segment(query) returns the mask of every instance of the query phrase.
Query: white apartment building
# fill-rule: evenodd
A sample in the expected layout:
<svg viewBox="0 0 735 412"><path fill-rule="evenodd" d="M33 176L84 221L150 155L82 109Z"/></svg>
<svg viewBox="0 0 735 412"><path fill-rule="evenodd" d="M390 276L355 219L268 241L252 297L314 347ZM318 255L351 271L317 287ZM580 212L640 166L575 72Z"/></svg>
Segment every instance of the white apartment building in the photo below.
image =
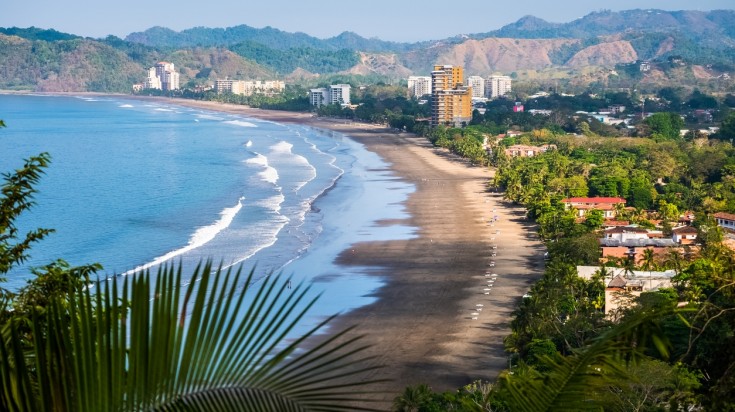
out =
<svg viewBox="0 0 735 412"><path fill-rule="evenodd" d="M258 94L273 95L281 93L285 90L285 82L276 80L256 81L249 81L225 79L223 80L215 80L215 90L219 93L230 93L240 95L250 96L254 94Z"/></svg>
<svg viewBox="0 0 735 412"><path fill-rule="evenodd" d="M311 105L316 106L335 104L346 105L351 104L350 95L351 86L347 84L338 84L336 85L331 85L326 88L310 89L309 97Z"/></svg>
<svg viewBox="0 0 735 412"><path fill-rule="evenodd" d="M485 85L485 96L489 98L495 98L503 96L511 92L511 88L512 80L509 76L502 76L494 75L487 78Z"/></svg>
<svg viewBox="0 0 735 412"><path fill-rule="evenodd" d="M164 62L158 62L154 67L156 76L160 79L161 86L160 89L167 91L175 90L179 89L179 73L175 71L174 63Z"/></svg>
<svg viewBox="0 0 735 412"><path fill-rule="evenodd" d="M148 74L144 82L143 87L145 89L155 89L162 90L161 79L157 76L155 67L151 67L148 71Z"/></svg>
<svg viewBox="0 0 735 412"><path fill-rule="evenodd" d="M485 94L485 79L479 76L469 76L466 80L466 85L471 88L472 92L472 99L478 98L482 98L486 97Z"/></svg>
<svg viewBox="0 0 735 412"><path fill-rule="evenodd" d="M412 96L419 97L431 94L431 77L427 76L408 76L408 86L409 92Z"/></svg>

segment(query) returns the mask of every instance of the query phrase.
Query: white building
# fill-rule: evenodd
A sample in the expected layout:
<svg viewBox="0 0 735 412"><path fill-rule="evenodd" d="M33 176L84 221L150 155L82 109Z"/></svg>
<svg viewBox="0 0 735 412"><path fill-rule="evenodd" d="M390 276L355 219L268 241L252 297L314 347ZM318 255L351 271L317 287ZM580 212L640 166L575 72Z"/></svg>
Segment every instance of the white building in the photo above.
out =
<svg viewBox="0 0 735 412"><path fill-rule="evenodd" d="M477 99L486 97L485 94L485 79L479 76L469 76L466 80L466 85L471 88L472 94L472 99Z"/></svg>
<svg viewBox="0 0 735 412"><path fill-rule="evenodd" d="M151 67L148 71L148 74L144 82L143 89L155 89L162 90L161 79L157 76L155 67Z"/></svg>
<svg viewBox="0 0 735 412"><path fill-rule="evenodd" d="M281 93L285 90L285 82L276 80L258 81L249 81L224 79L224 80L215 80L215 90L219 93L230 93L240 95L250 96L254 94L262 94L270 96Z"/></svg>
<svg viewBox="0 0 735 412"><path fill-rule="evenodd" d="M714 213L714 217L717 223L721 228L732 231L735 231L735 214L728 213L722 212Z"/></svg>
<svg viewBox="0 0 735 412"><path fill-rule="evenodd" d="M503 96L511 92L512 88L511 85L513 80L508 76L502 76L494 75L487 78L485 85L485 96L489 98L495 98Z"/></svg>
<svg viewBox="0 0 735 412"><path fill-rule="evenodd" d="M419 97L431 94L431 77L427 76L410 76L408 79L408 86L409 92L412 96Z"/></svg>
<svg viewBox="0 0 735 412"><path fill-rule="evenodd" d="M175 71L174 63L164 62L158 62L154 67L156 76L160 79L161 86L160 89L167 91L175 90L179 89L179 73Z"/></svg>
<svg viewBox="0 0 735 412"><path fill-rule="evenodd" d="M336 85L331 85L325 88L310 89L309 98L312 106L317 106L334 104L347 105L351 105L350 96L351 85L345 84L338 84Z"/></svg>

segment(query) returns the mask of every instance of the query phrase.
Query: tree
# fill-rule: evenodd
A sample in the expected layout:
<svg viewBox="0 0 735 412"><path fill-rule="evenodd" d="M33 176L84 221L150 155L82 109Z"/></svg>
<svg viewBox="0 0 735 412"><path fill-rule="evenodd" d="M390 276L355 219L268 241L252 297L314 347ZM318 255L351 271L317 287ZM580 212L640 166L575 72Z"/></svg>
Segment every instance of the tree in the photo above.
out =
<svg viewBox="0 0 735 412"><path fill-rule="evenodd" d="M650 127L651 133L653 135L660 135L662 138L672 140L681 140L680 130L684 128L684 122L677 113L665 112L660 113L656 113L645 119L645 124Z"/></svg>
<svg viewBox="0 0 735 412"><path fill-rule="evenodd" d="M36 192L34 186L39 180L43 174L43 169L50 163L50 154L43 153L38 156L32 157L25 162L24 166L13 173L3 174L3 184L1 189L0 208L0 275L7 273L14 266L25 261L28 257L28 252L33 243L39 241L53 231L49 229L36 229L26 234L21 238L15 223L16 219L24 212L30 209L34 204L33 197Z"/></svg>

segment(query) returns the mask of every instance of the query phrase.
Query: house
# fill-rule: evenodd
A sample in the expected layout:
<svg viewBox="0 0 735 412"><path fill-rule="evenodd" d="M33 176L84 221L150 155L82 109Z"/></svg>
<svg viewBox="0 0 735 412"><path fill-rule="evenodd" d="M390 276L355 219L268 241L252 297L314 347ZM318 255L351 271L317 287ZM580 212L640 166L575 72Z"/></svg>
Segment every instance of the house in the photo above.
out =
<svg viewBox="0 0 735 412"><path fill-rule="evenodd" d="M576 197L562 200L567 210L573 208L577 210L578 217L583 217L588 210L594 209L602 211L605 218L608 219L613 219L616 215L615 209L618 204L625 205L625 199L617 197Z"/></svg>
<svg viewBox="0 0 735 412"><path fill-rule="evenodd" d="M673 229L672 237L664 238L662 232L657 230L649 230L633 225L622 227L617 227L605 230L602 237L599 241L604 261L619 258L627 258L632 259L636 262L640 262L643 258L646 250L652 250L655 255L661 256L672 250L676 250L683 254L689 254L699 249L696 244L697 230L691 227L685 226Z"/></svg>
<svg viewBox="0 0 735 412"><path fill-rule="evenodd" d="M531 157L536 156L545 152L551 149L556 149L555 145L530 146L526 145L512 145L505 149L505 154L510 157Z"/></svg>
<svg viewBox="0 0 735 412"><path fill-rule="evenodd" d="M718 225L722 228L728 231L735 231L735 214L728 213L722 212L714 213L714 217Z"/></svg>
<svg viewBox="0 0 735 412"><path fill-rule="evenodd" d="M672 229L672 239L677 243L683 245L694 244L696 241L698 233L697 229L691 226L682 226Z"/></svg>
<svg viewBox="0 0 735 412"><path fill-rule="evenodd" d="M605 268L606 275L602 280L605 285L605 314L612 317L619 308L630 306L635 298L639 296L644 292L652 292L657 291L662 288L669 288L673 287L672 280L676 273L674 270L658 271L637 271L627 272L622 268ZM596 266L577 266L578 276L588 281L592 279L594 275L600 271L600 267Z"/></svg>

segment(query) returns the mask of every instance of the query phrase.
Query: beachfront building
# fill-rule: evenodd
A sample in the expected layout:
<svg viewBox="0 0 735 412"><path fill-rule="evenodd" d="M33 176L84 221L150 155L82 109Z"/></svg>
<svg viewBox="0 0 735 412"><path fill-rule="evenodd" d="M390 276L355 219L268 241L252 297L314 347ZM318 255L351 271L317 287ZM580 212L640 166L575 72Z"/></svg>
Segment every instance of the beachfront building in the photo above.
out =
<svg viewBox="0 0 735 412"><path fill-rule="evenodd" d="M566 209L576 208L578 217L584 217L586 212L589 210L594 209L602 211L605 218L608 219L614 219L616 215L616 208L619 205L625 206L626 202L624 198L614 197L575 197L562 200Z"/></svg>
<svg viewBox="0 0 735 412"><path fill-rule="evenodd" d="M256 94L262 94L267 96L271 96L282 93L285 89L285 83L279 80L251 81L224 79L224 80L215 80L215 90L219 93L230 93L238 95L250 96Z"/></svg>
<svg viewBox="0 0 735 412"><path fill-rule="evenodd" d="M155 89L162 90L161 79L157 76L155 67L151 67L148 71L147 77L144 82L144 89Z"/></svg>
<svg viewBox="0 0 735 412"><path fill-rule="evenodd" d="M431 77L427 76L408 76L408 86L409 94L414 97L420 97L431 94Z"/></svg>
<svg viewBox="0 0 735 412"><path fill-rule="evenodd" d="M487 78L485 85L485 96L489 98L496 98L504 96L510 93L512 89L512 79L508 76L494 75Z"/></svg>
<svg viewBox="0 0 735 412"><path fill-rule="evenodd" d="M350 96L351 86L347 84L338 84L334 85L331 85L325 88L310 89L309 95L309 99L312 106L319 106L324 105L339 104L343 106L350 105L351 103Z"/></svg>
<svg viewBox="0 0 735 412"><path fill-rule="evenodd" d="M431 73L432 85L432 115L431 122L432 126L445 125L459 126L469 123L472 113L472 101L471 88L464 86L463 81L463 68L459 66L443 65L436 65Z"/></svg>
<svg viewBox="0 0 735 412"><path fill-rule="evenodd" d="M472 95L472 99L481 99L485 98L485 79L479 76L469 76L466 81L466 86L471 87Z"/></svg>
<svg viewBox="0 0 735 412"><path fill-rule="evenodd" d="M163 61L158 63L154 67L155 71L155 75L160 79L160 89L166 91L179 90L179 73L175 71L174 63L164 62Z"/></svg>

